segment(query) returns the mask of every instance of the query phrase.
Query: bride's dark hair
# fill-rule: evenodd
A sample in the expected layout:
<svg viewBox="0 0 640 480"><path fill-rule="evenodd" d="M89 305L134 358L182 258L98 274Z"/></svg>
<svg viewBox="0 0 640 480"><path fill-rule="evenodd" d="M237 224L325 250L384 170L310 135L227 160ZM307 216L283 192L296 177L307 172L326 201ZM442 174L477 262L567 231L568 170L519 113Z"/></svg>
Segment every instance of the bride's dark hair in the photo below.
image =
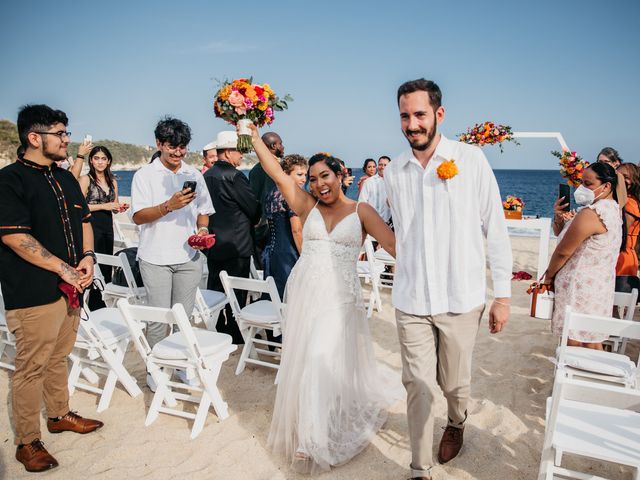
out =
<svg viewBox="0 0 640 480"><path fill-rule="evenodd" d="M331 171L337 176L343 176L343 171L341 162L338 158L331 155L327 153L321 152L322 153L317 153L310 157L308 165L309 165L309 172L313 165L319 162L324 162Z"/></svg>

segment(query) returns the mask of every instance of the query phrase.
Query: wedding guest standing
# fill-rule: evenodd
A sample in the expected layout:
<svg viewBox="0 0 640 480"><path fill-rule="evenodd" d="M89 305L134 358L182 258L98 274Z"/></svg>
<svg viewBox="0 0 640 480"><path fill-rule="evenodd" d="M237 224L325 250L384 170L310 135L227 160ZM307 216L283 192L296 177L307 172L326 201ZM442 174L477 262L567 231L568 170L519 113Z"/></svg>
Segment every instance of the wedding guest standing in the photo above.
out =
<svg viewBox="0 0 640 480"><path fill-rule="evenodd" d="M438 451L439 463L446 463L458 454L462 445L470 391L472 354L486 299L485 270L485 242L490 264L495 298L489 312L490 333L500 333L508 319L512 268L511 248L497 183L489 163L479 148L445 138L437 131L445 116L440 88L432 81L420 79L407 82L399 87L397 95L402 130L411 148L396 157L385 170L384 175L396 233L396 269L392 299L395 307L403 370L403 380L407 393L407 414L412 455L411 470L413 478L431 479L434 408L439 385L447 401L448 421Z"/></svg>
<svg viewBox="0 0 640 480"><path fill-rule="evenodd" d="M599 153L597 157L597 161L602 163L606 163L616 169L623 163L623 160L616 149L612 147L604 147Z"/></svg>
<svg viewBox="0 0 640 480"><path fill-rule="evenodd" d="M224 269L230 276L249 277L250 269L250 259L254 251L253 236L253 226L259 221L261 213L260 204L253 192L245 175L237 167L241 164L242 154L237 149L238 134L233 131L223 131L218 134L216 142L217 146L218 160L207 172L204 178L216 212L210 216L209 230L216 235L216 245L208 253L208 265L209 273L207 289L224 292L219 275ZM243 337L228 305L224 312L220 313L216 328L218 332L231 334L234 344L244 344ZM241 305L245 304L246 292L239 292L238 300Z"/></svg>
<svg viewBox="0 0 640 480"><path fill-rule="evenodd" d="M566 306L571 306L575 312L604 316L610 316L613 309L615 282L615 269L622 238L622 221L617 200L616 190L618 178L615 170L609 164L597 162L584 169L582 183L574 193L576 203L584 207L575 216L562 212L561 198L554 203L554 231L558 236L558 243L549 263L544 282L553 285L555 293L555 303L551 325L552 333L559 337L562 333ZM568 345L602 350L602 343L609 336L596 333L583 331L570 331Z"/></svg>
<svg viewBox="0 0 640 480"><path fill-rule="evenodd" d="M384 171L390 161L389 157L383 156L378 160L377 174L369 179L364 185L360 193L359 200L369 203L378 213L385 222L389 222L391 218L390 208L387 199L387 193L384 181Z"/></svg>
<svg viewBox="0 0 640 480"><path fill-rule="evenodd" d="M141 275L147 295L147 301L150 306L169 308L180 302L189 316L193 311L197 289L202 277L204 256L197 249L189 246L188 239L192 234L204 235L208 234L209 215L213 213L214 209L202 175L198 169L185 163L184 159L191 136L191 130L187 124L175 118L166 117L157 124L154 133L159 154L148 164L139 169L134 175L131 190L131 199L134 224L141 225L139 240L138 255ZM168 325L158 322L150 322L146 329L147 339L151 347L168 335Z"/></svg>
<svg viewBox="0 0 640 480"><path fill-rule="evenodd" d="M105 254L113 255L114 234L113 229L113 214L128 210L128 205L120 203L118 199L118 184L111 170L113 158L109 150L103 146L96 146L89 153L89 174L79 178L79 182L82 192L86 199L89 209L93 213L90 218L94 236L94 247L96 252ZM99 290L91 290L88 304L91 311L106 307L102 300ZM107 268L102 272L106 283L111 281L111 268Z"/></svg>
<svg viewBox="0 0 640 480"><path fill-rule="evenodd" d="M365 160L362 168L363 174L359 179L357 184L358 188L358 192L360 192L365 181L372 177L376 174L377 167L375 159L369 158Z"/></svg>
<svg viewBox="0 0 640 480"><path fill-rule="evenodd" d="M249 172L249 182L252 190L255 196L260 203L262 211L264 211L266 197L272 190L275 186L274 182L265 172L259 161ZM267 219L264 212L254 230L254 260L258 268L265 268L261 264L263 256L263 251L269 241L269 232ZM276 132L268 132L262 135L262 139L269 150L277 159L283 159L285 150L281 138Z"/></svg>
<svg viewBox="0 0 640 480"><path fill-rule="evenodd" d="M16 342L15 370L9 395L15 430L16 458L29 472L38 472L57 467L59 462L44 448L40 427L41 403L45 405L47 428L51 433L65 432L89 433L103 426L102 422L81 417L70 409L69 402L67 359L75 342L80 319L79 310L61 291L59 284L64 283L77 293L91 284L95 258L89 210L74 175L53 163L66 158L69 143L68 120L64 112L42 105L30 105L21 108L17 121L18 134L23 151L17 161L0 170L0 282L6 310L6 323Z"/></svg>
<svg viewBox="0 0 640 480"><path fill-rule="evenodd" d="M636 250L636 246L640 229L640 173L638 167L632 163L623 163L617 168L617 173L621 174L624 180L627 193L627 201L623 210L624 214L625 228L622 233L626 232L626 237L624 241L624 246L618 257L616 268L616 276L632 276L637 277L638 273L638 258Z"/></svg>
<svg viewBox="0 0 640 480"><path fill-rule="evenodd" d="M264 277L272 276L275 282L281 298L283 298L287 280L292 269L299 257L302 247L302 223L299 217L288 205L282 194L277 187L274 187L265 199L264 213L268 221L270 235L269 242L264 251L263 259ZM307 161L302 155L286 155L280 163L284 172L295 180L296 184L301 188L305 186L307 173Z"/></svg>
<svg viewBox="0 0 640 480"><path fill-rule="evenodd" d="M217 160L217 153L216 146L215 142L211 142L203 147L202 153L203 159L203 165L201 169L201 173L204 174Z"/></svg>

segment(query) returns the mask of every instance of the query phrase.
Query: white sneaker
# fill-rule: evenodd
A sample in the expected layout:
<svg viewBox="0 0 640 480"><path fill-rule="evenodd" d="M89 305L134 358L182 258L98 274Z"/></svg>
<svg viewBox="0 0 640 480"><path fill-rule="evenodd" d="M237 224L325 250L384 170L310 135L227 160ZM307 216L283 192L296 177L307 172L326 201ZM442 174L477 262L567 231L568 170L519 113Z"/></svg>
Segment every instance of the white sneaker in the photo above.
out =
<svg viewBox="0 0 640 480"><path fill-rule="evenodd" d="M150 373L147 373L146 382L147 380L147 385L152 392L155 393L157 388L157 386L153 378Z"/></svg>

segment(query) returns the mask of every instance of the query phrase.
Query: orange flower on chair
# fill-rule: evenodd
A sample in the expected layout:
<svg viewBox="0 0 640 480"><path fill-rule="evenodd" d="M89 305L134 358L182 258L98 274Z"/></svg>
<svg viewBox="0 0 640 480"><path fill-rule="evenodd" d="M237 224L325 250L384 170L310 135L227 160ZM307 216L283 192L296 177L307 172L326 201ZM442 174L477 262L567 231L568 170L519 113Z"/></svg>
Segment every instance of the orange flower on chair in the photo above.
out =
<svg viewBox="0 0 640 480"><path fill-rule="evenodd" d="M457 165L455 163L454 159L442 162L440 166L439 165L436 171L438 177L442 180L447 180L452 178L458 174L459 172Z"/></svg>

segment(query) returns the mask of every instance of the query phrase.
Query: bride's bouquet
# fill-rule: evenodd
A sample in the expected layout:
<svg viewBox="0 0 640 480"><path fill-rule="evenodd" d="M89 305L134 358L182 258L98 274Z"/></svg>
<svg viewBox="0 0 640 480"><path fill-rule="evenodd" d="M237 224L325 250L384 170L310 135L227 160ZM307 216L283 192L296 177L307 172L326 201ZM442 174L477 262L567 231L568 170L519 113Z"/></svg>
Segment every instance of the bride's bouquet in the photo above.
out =
<svg viewBox="0 0 640 480"><path fill-rule="evenodd" d="M288 95L281 99L274 92L268 84L253 84L251 79L241 78L231 81L224 81L215 95L214 104L214 111L215 115L233 125L239 125L238 151L246 154L252 150L250 131L247 127L248 122L260 127L273 124L275 111L281 111L288 108L288 102L294 100Z"/></svg>

